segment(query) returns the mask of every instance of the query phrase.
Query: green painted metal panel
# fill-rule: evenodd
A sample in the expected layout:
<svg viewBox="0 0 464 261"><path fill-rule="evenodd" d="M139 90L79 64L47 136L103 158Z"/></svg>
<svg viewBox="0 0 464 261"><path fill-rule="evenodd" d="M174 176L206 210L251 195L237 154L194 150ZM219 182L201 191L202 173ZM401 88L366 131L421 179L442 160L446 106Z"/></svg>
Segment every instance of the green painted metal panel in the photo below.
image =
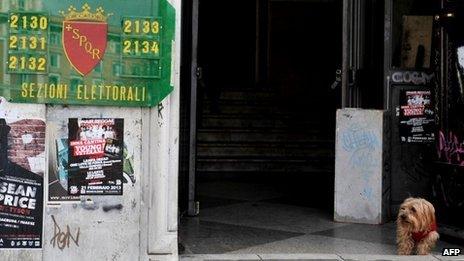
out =
<svg viewBox="0 0 464 261"><path fill-rule="evenodd" d="M172 80L172 51L175 28L175 9L165 0L139 0L135 1L119 0L89 0L85 2L77 0L20 0L18 1L6 1L0 8L0 55L4 65L0 67L0 95L12 102L82 105L140 106L147 107L156 105L173 91Z"/></svg>

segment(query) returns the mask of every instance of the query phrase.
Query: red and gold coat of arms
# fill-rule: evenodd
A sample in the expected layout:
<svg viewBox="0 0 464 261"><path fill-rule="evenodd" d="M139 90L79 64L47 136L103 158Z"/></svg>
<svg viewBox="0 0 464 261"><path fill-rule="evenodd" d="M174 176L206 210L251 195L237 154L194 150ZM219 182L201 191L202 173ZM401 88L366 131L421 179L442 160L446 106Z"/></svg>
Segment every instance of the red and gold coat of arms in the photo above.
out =
<svg viewBox="0 0 464 261"><path fill-rule="evenodd" d="M95 13L90 12L91 8L87 3L82 8L82 12L78 12L74 6L69 6L68 13L60 12L65 18L63 22L62 39L64 51L68 60L78 73L84 76L91 72L100 62L104 56L107 45L107 36L108 28L107 19L110 14L106 15L102 7L97 8Z"/></svg>

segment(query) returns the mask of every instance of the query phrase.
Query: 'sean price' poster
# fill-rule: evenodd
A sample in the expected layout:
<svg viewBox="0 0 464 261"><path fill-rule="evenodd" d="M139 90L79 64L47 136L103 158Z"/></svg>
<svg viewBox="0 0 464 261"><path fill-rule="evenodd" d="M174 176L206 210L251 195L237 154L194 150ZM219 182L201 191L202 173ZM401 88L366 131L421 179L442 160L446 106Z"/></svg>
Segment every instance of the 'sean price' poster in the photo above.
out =
<svg viewBox="0 0 464 261"><path fill-rule="evenodd" d="M43 189L43 177L45 170L45 122L38 119L29 119L15 120L0 119L0 248L42 248L42 242Z"/></svg>
<svg viewBox="0 0 464 261"><path fill-rule="evenodd" d="M68 130L69 132L69 140L68 159L69 163L68 176L68 191L69 195L122 195L123 191L123 152L124 148L123 135L123 119L107 119L73 118L69 120Z"/></svg>

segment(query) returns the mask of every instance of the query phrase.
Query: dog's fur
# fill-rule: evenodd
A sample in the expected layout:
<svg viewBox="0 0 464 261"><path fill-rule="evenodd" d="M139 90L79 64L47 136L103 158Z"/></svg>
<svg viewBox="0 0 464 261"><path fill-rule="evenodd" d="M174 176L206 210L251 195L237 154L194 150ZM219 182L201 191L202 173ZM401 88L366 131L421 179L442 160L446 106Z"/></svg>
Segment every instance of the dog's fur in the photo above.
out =
<svg viewBox="0 0 464 261"><path fill-rule="evenodd" d="M422 255L426 255L430 253L439 238L439 235L436 230L435 210L432 204L426 200L421 198L408 198L401 204L397 219L397 237L398 255L410 255L414 254ZM417 234L421 235L421 239L417 241L414 238L413 234Z"/></svg>

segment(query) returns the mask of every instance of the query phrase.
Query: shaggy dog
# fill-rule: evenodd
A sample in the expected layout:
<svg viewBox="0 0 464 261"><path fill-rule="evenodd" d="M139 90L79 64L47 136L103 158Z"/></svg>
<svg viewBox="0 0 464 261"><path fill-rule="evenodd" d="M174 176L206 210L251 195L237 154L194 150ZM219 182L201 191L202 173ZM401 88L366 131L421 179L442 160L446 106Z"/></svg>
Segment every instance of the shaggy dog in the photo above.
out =
<svg viewBox="0 0 464 261"><path fill-rule="evenodd" d="M419 255L425 255L429 254L439 237L437 230L435 215L435 210L432 204L426 200L421 198L408 198L401 204L397 219L397 238L398 254L403 255L410 255L415 253Z"/></svg>

